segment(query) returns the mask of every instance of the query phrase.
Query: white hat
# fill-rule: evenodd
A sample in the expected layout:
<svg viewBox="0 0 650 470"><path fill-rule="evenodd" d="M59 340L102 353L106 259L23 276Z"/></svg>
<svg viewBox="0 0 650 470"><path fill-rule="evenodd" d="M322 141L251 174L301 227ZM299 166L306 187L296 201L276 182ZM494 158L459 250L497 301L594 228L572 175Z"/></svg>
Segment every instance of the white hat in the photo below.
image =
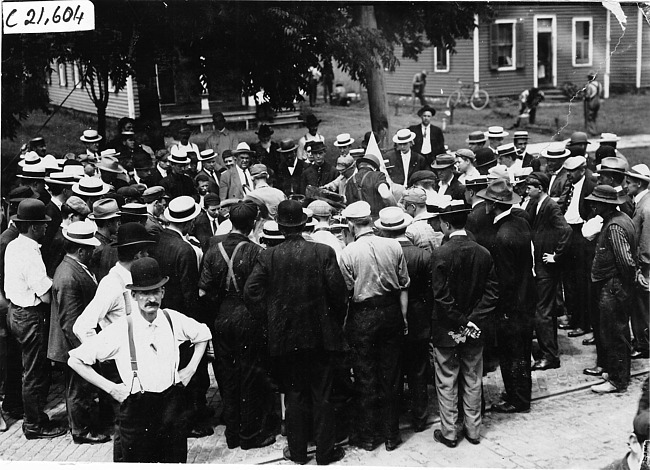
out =
<svg viewBox="0 0 650 470"><path fill-rule="evenodd" d="M62 234L64 238L75 243L90 246L100 246L101 242L95 237L95 226L92 222L86 221L78 221L72 223L66 228L62 228Z"/></svg>
<svg viewBox="0 0 650 470"><path fill-rule="evenodd" d="M540 153L540 155L548 159L558 159L566 157L570 155L571 153L566 147L564 143L558 142L550 143L547 148L543 149Z"/></svg>
<svg viewBox="0 0 650 470"><path fill-rule="evenodd" d="M80 138L81 141L88 143L96 143L101 141L102 140L102 136L98 134L99 133L95 130L89 129L90 130L85 130L84 129L83 134Z"/></svg>
<svg viewBox="0 0 650 470"><path fill-rule="evenodd" d="M21 159L18 164L21 167L32 165L37 165L41 164L41 158L36 152L30 151L25 154L24 158Z"/></svg>
<svg viewBox="0 0 650 470"><path fill-rule="evenodd" d="M71 190L76 194L84 196L100 196L108 193L110 188L108 184L104 183L101 179L94 177L86 176L81 178L79 182L74 184Z"/></svg>
<svg viewBox="0 0 650 470"><path fill-rule="evenodd" d="M407 143L413 141L415 137L415 133L414 133L408 129L401 129L397 131L397 133L392 137L393 142L398 144Z"/></svg>
<svg viewBox="0 0 650 470"><path fill-rule="evenodd" d="M175 145L171 150L168 159L168 163L179 164L189 164L191 160L187 155L185 151L180 149Z"/></svg>
<svg viewBox="0 0 650 470"><path fill-rule="evenodd" d="M626 176L634 178L639 179L650 182L650 171L649 167L645 164L637 164L630 169L630 171L626 172Z"/></svg>
<svg viewBox="0 0 650 470"><path fill-rule="evenodd" d="M574 157L570 157L564 162L563 167L564 168L570 171L574 170L584 165L586 165L586 158L583 156L572 156Z"/></svg>
<svg viewBox="0 0 650 470"><path fill-rule="evenodd" d="M191 196L179 196L170 201L168 206L164 212L164 217L171 222L182 223L194 219L201 211L201 206L195 202Z"/></svg>
<svg viewBox="0 0 650 470"><path fill-rule="evenodd" d="M201 151L198 157L199 162L200 161L206 161L216 157L217 153L212 149L208 149Z"/></svg>
<svg viewBox="0 0 650 470"><path fill-rule="evenodd" d="M342 211L341 215L348 219L352 219L368 217L371 215L371 208L369 203L365 201L358 201L349 205Z"/></svg>
<svg viewBox="0 0 650 470"><path fill-rule="evenodd" d="M411 216L398 207L387 207L379 211L379 219L375 222L375 226L380 229L390 231L397 231L403 229L411 224L412 220Z"/></svg>
<svg viewBox="0 0 650 470"><path fill-rule="evenodd" d="M616 142L621 140L621 138L614 133L602 133L600 137L601 138L597 140L600 142Z"/></svg>
<svg viewBox="0 0 650 470"><path fill-rule="evenodd" d="M333 145L337 147L343 147L348 146L354 143L355 139L351 138L350 134L348 133L338 134L336 140Z"/></svg>
<svg viewBox="0 0 650 470"><path fill-rule="evenodd" d="M488 131L486 136L489 138L502 138L508 136L509 134L508 132L504 131L503 127L499 126L489 126Z"/></svg>

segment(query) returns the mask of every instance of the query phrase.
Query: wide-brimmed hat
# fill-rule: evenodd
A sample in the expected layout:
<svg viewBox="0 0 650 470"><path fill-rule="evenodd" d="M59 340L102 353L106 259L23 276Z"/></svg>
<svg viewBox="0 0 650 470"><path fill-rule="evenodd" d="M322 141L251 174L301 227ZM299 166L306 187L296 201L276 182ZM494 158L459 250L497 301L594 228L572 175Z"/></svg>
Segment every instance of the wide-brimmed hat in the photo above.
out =
<svg viewBox="0 0 650 470"><path fill-rule="evenodd" d="M256 164L252 166L251 166L249 171L252 179L262 178L266 178L269 176L267 167L263 164Z"/></svg>
<svg viewBox="0 0 650 470"><path fill-rule="evenodd" d="M212 149L208 149L201 151L198 157L198 160L203 162L217 157L217 153Z"/></svg>
<svg viewBox="0 0 650 470"><path fill-rule="evenodd" d="M497 153L500 158L504 158L508 157L513 160L517 159L518 154L515 146L511 143L507 144L501 145L497 147Z"/></svg>
<svg viewBox="0 0 650 470"><path fill-rule="evenodd" d="M478 191L477 196L493 202L512 205L521 202L521 197L515 193L510 185L503 179L498 179L489 183L488 188Z"/></svg>
<svg viewBox="0 0 650 470"><path fill-rule="evenodd" d="M590 195L585 197L585 200L607 203L608 204L617 205L624 204L627 200L625 194L620 194L616 189L609 185L597 185L594 189Z"/></svg>
<svg viewBox="0 0 650 470"><path fill-rule="evenodd" d="M529 135L528 131L515 131L513 135L513 140L529 140Z"/></svg>
<svg viewBox="0 0 650 470"><path fill-rule="evenodd" d="M390 231L399 231L411 224L412 220L411 216L398 207L387 207L379 210L379 219L375 221L375 226L381 230Z"/></svg>
<svg viewBox="0 0 650 470"><path fill-rule="evenodd" d="M465 142L471 144L486 142L487 138L485 133L481 131L473 131L475 132L471 132Z"/></svg>
<svg viewBox="0 0 650 470"><path fill-rule="evenodd" d="M328 203L322 200L315 200L310 203L307 208L311 210L314 216L321 217L327 217L331 215L333 210L332 206Z"/></svg>
<svg viewBox="0 0 650 470"><path fill-rule="evenodd" d="M599 139L598 138L598 142L602 143L605 142L617 142L621 140L621 138L614 133L602 133Z"/></svg>
<svg viewBox="0 0 650 470"><path fill-rule="evenodd" d="M466 189L482 189L486 188L490 181L489 175L480 175L473 178L467 178L464 184Z"/></svg>
<svg viewBox="0 0 650 470"><path fill-rule="evenodd" d="M274 131L270 126L266 124L262 124L259 128L255 133L260 137L269 137L273 135Z"/></svg>
<svg viewBox="0 0 650 470"><path fill-rule="evenodd" d="M567 143L567 145L585 144L591 144L589 143L587 134L585 132L577 131L573 133Z"/></svg>
<svg viewBox="0 0 650 470"><path fill-rule="evenodd" d="M277 222L273 221L266 221L263 226L263 232L262 237L266 239L273 240L283 240L285 239L284 235L280 231Z"/></svg>
<svg viewBox="0 0 650 470"><path fill-rule="evenodd" d="M69 164L63 166L62 171L63 174L73 177L77 182L85 175L84 168L83 164ZM72 162L81 163L74 160L67 160Z"/></svg>
<svg viewBox="0 0 650 470"><path fill-rule="evenodd" d="M29 222L40 223L49 222L53 219L46 215L46 211L44 203L37 199L28 198L30 199L25 199L19 203L17 213L10 219L17 222Z"/></svg>
<svg viewBox="0 0 650 470"><path fill-rule="evenodd" d="M134 261L131 266L131 271L132 283L127 285L126 288L135 291L146 291L156 289L162 286L168 282L169 278L170 277L161 275L158 261L154 258L150 257L145 257Z"/></svg>
<svg viewBox="0 0 650 470"><path fill-rule="evenodd" d="M72 175L62 172L56 172L51 174L44 179L46 183L66 186L72 186L79 180Z"/></svg>
<svg viewBox="0 0 650 470"><path fill-rule="evenodd" d="M338 157L336 166L336 170L339 171L344 171L350 168L355 165L355 160L353 156L351 155L344 155L346 156L342 156Z"/></svg>
<svg viewBox="0 0 650 470"><path fill-rule="evenodd" d="M90 143L95 143L99 142L104 138L100 135L99 135L97 131L92 129L87 129L89 130L84 130L82 135L79 139L83 142Z"/></svg>
<svg viewBox="0 0 650 470"><path fill-rule="evenodd" d="M169 163L174 164L186 165L190 163L191 159L187 156L187 152L176 147L172 147L168 160Z"/></svg>
<svg viewBox="0 0 650 470"><path fill-rule="evenodd" d="M556 142L558 143L552 143L550 144L540 152L540 155L548 159L559 159L563 158L568 157L571 153L566 147L563 143Z"/></svg>
<svg viewBox="0 0 650 470"><path fill-rule="evenodd" d="M119 226L117 233L116 247L130 246L140 244L154 244L155 242L141 223L137 222L128 222Z"/></svg>
<svg viewBox="0 0 650 470"><path fill-rule="evenodd" d="M291 152L297 149L297 145L293 139L283 139L280 143L280 145L277 151L281 153L286 153Z"/></svg>
<svg viewBox="0 0 650 470"><path fill-rule="evenodd" d="M343 147L351 145L356 141L352 138L349 133L343 133L338 135L337 134L336 140L333 145L337 147Z"/></svg>
<svg viewBox="0 0 650 470"><path fill-rule="evenodd" d="M424 112L428 111L432 113L432 116L435 116L436 112L435 108L429 105L425 105L418 110L417 115L421 117Z"/></svg>
<svg viewBox="0 0 650 470"><path fill-rule="evenodd" d="M468 149L458 149L455 153L455 157L461 157L470 160L474 162L476 158L476 156L474 152Z"/></svg>
<svg viewBox="0 0 650 470"><path fill-rule="evenodd" d="M487 138L503 138L509 135L510 134L506 131L505 131L503 127L499 126L490 126L486 135Z"/></svg>
<svg viewBox="0 0 650 470"><path fill-rule="evenodd" d="M364 156L357 159L356 162L357 167L362 163L368 163L373 166L375 170L379 170L381 166L379 158L375 155L374 154L366 153Z"/></svg>
<svg viewBox="0 0 650 470"><path fill-rule="evenodd" d="M98 165L98 170L105 171L113 173L123 173L125 172L124 168L119 162L117 158L110 156L103 156L100 161Z"/></svg>
<svg viewBox="0 0 650 470"><path fill-rule="evenodd" d="M35 165L27 165L23 167L21 172L17 175L19 178L26 179L44 180L46 176L46 170L44 166L40 163Z"/></svg>
<svg viewBox="0 0 650 470"><path fill-rule="evenodd" d="M478 149L475 153L476 157L474 166L478 169L486 166L491 165L496 163L496 156L492 149L487 147Z"/></svg>
<svg viewBox="0 0 650 470"><path fill-rule="evenodd" d="M347 219L356 219L368 217L371 215L371 208L369 203L365 201L358 201L349 205L341 212L341 216Z"/></svg>
<svg viewBox="0 0 650 470"><path fill-rule="evenodd" d="M201 212L201 208L199 204L197 204L191 196L180 196L171 200L164 212L164 217L171 222L182 223L193 219Z"/></svg>
<svg viewBox="0 0 650 470"><path fill-rule="evenodd" d="M87 221L78 221L72 223L66 228L62 228L62 236L66 239L77 244L91 246L100 246L101 242L95 237L95 225Z"/></svg>
<svg viewBox="0 0 650 470"><path fill-rule="evenodd" d="M599 173L614 173L625 174L628 170L628 165L624 159L616 157L607 157L602 159L600 165L597 169Z"/></svg>
<svg viewBox="0 0 650 470"><path fill-rule="evenodd" d="M415 136L415 133L414 133L408 129L399 129L392 139L395 144L402 144L414 141Z"/></svg>
<svg viewBox="0 0 650 470"><path fill-rule="evenodd" d="M24 158L19 161L18 164L21 167L36 165L40 164L42 160L40 156L39 156L36 152L32 151L26 153L24 157Z"/></svg>
<svg viewBox="0 0 650 470"><path fill-rule="evenodd" d="M140 216L147 217L147 208L145 204L137 203L128 203L123 205L119 213L120 216L125 215L136 216Z"/></svg>
<svg viewBox="0 0 650 470"><path fill-rule="evenodd" d="M572 156L574 157L570 157L564 162L563 167L569 171L572 171L586 165L586 158L583 156Z"/></svg>
<svg viewBox="0 0 650 470"><path fill-rule="evenodd" d="M326 152L326 145L321 141L310 141L305 144L305 147L310 146L309 151L312 153L321 153Z"/></svg>
<svg viewBox="0 0 650 470"><path fill-rule="evenodd" d="M236 150L233 151L233 155L248 154L252 155L254 152L251 150L249 145L245 142L240 142L237 146Z"/></svg>
<svg viewBox="0 0 650 470"><path fill-rule="evenodd" d="M440 154L435 157L435 161L431 164L431 168L435 170L443 169L451 167L455 164L455 158L453 155L445 154Z"/></svg>
<svg viewBox="0 0 650 470"><path fill-rule="evenodd" d="M60 161L50 154L46 154L42 159L40 163L45 169L48 174L52 172L57 171L57 172L61 170L61 165Z"/></svg>
<svg viewBox="0 0 650 470"><path fill-rule="evenodd" d="M120 217L119 208L117 201L111 198L107 198L96 201L93 205L93 209L92 213L88 215L88 218L92 220L105 220Z"/></svg>
<svg viewBox="0 0 650 470"><path fill-rule="evenodd" d="M150 203L157 200L165 198L172 199L167 195L164 186L153 186L148 188L144 191L142 196L145 203Z"/></svg>
<svg viewBox="0 0 650 470"><path fill-rule="evenodd" d="M645 164L637 164L630 169L626 174L628 177L645 181L650 182L650 168Z"/></svg>
<svg viewBox="0 0 650 470"><path fill-rule="evenodd" d="M316 116L312 114L310 114L306 116L305 121L305 125L307 128L314 127L318 126L322 121L316 118Z"/></svg>
<svg viewBox="0 0 650 470"><path fill-rule="evenodd" d="M109 185L105 183L100 179L95 177L85 176L80 179L79 182L74 184L72 188L73 192L79 195L86 196L101 196L107 194L109 191Z"/></svg>
<svg viewBox="0 0 650 470"><path fill-rule="evenodd" d="M451 200L449 204L444 207L440 208L439 216L443 217L453 214L463 213L467 213L471 212L471 208L463 200Z"/></svg>
<svg viewBox="0 0 650 470"><path fill-rule="evenodd" d="M295 200L289 199L281 202L278 206L276 220L279 226L290 227L297 227L305 224L308 219L307 215L303 212L302 204Z"/></svg>

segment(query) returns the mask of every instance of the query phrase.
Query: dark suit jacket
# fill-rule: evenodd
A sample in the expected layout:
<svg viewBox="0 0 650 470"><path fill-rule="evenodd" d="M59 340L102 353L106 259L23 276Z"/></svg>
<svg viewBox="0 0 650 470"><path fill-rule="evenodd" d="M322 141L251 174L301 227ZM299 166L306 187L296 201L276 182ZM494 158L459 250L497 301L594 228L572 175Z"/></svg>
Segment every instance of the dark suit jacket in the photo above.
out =
<svg viewBox="0 0 650 470"><path fill-rule="evenodd" d="M144 179L143 182L148 188L155 186L160 185L160 183L163 178L162 174L160 172L157 167L154 167L150 176ZM172 169L168 170L168 174L172 171L170 170Z"/></svg>
<svg viewBox="0 0 650 470"><path fill-rule="evenodd" d="M209 239L213 236L211 222L205 210L202 210L198 216L194 219L192 224L187 234L194 236L199 241L204 252L206 251ZM217 223L219 224L223 221L218 218Z"/></svg>
<svg viewBox="0 0 650 470"><path fill-rule="evenodd" d="M467 232L471 232L476 242L482 246L489 250L493 243L496 235L496 229L494 226L493 221L494 217L490 214L486 214L486 202L483 200L474 206L468 216L465 228Z"/></svg>
<svg viewBox="0 0 650 470"><path fill-rule="evenodd" d="M221 200L230 199L230 198L243 199L244 196L243 187L236 167L232 167L220 175L219 195Z"/></svg>
<svg viewBox="0 0 650 470"><path fill-rule="evenodd" d="M430 139L431 145L431 153L427 155L423 155L428 165L430 165L437 155L445 153L444 140L444 136L441 129L431 124L430 127L430 132L427 137ZM423 137L421 124L417 124L409 127L409 130L415 133L413 149L420 154L422 154Z"/></svg>
<svg viewBox="0 0 650 470"><path fill-rule="evenodd" d="M342 328L346 312L347 289L333 249L327 245L306 241L300 234L288 236L284 242L277 246L265 250L260 253L257 264L247 281L244 291L244 300L250 311L268 320L268 343L271 356L281 356L299 350L315 350L342 351L346 348Z"/></svg>
<svg viewBox="0 0 650 470"><path fill-rule="evenodd" d="M579 213L581 218L586 222L592 215L592 211L591 207L585 199L588 196L592 193L597 183L593 176L592 170L586 169L585 176L585 180L582 186L579 202ZM565 215L570 202L568 198L572 184L567 179L565 190L558 203L563 211ZM573 194L572 198L576 196Z"/></svg>
<svg viewBox="0 0 650 470"><path fill-rule="evenodd" d="M496 306L499 296L498 283L492 259L488 250L463 235L452 237L432 253L432 281L434 302L432 320L432 340L435 347L453 347L458 345L448 332L456 332L470 321L474 322L482 331L489 327L489 316ZM477 341L469 337L467 341Z"/></svg>
<svg viewBox="0 0 650 470"><path fill-rule="evenodd" d="M278 151L279 145L275 142L271 142L270 148L268 152L262 146L260 142L257 142L251 145L251 149L256 155L259 163L266 165L268 170L269 169L276 173L278 169L279 161Z"/></svg>
<svg viewBox="0 0 650 470"><path fill-rule="evenodd" d="M567 186L567 170L563 168L558 172L557 176L550 187L548 193L550 197L557 198L561 198L566 192ZM549 180L553 177L549 174Z"/></svg>
<svg viewBox="0 0 650 470"><path fill-rule="evenodd" d="M455 200L465 200L465 187L459 180L457 174L454 174L451 181L448 186L444 194L449 195ZM435 187L439 187L439 183L437 183Z"/></svg>
<svg viewBox="0 0 650 470"><path fill-rule="evenodd" d="M549 197L546 197L542 203L538 211L537 210L538 203L529 204L526 210L532 218L533 243L535 248L535 271L538 278L544 278L553 277L559 274L558 264L562 262L566 256L572 231L566 221L558 204ZM555 257L556 263L547 264L543 262L542 257L544 253L555 253Z"/></svg>
<svg viewBox="0 0 650 470"><path fill-rule="evenodd" d="M301 179L303 171L309 165L298 159L293 175L289 172L288 167L285 161L281 161L278 166L277 179L276 187L284 192L288 196L292 194L300 194L301 188Z"/></svg>
<svg viewBox="0 0 650 470"><path fill-rule="evenodd" d="M313 164L304 169L301 176L301 194L306 194L306 186L311 185L318 187L322 186L332 181L338 177L338 173L328 162L324 162L321 168L320 177L319 176L319 168Z"/></svg>
<svg viewBox="0 0 650 470"><path fill-rule="evenodd" d="M196 255L194 250L176 231L166 228L161 231L158 243L152 251L151 256L158 261L162 276L169 276L169 280L165 287L165 296L162 302L162 307L176 310L190 317L201 321L201 312L197 312L198 290L198 281L199 275Z"/></svg>
<svg viewBox="0 0 650 470"><path fill-rule="evenodd" d="M417 247L409 240L398 240L401 246L404 254L410 279L407 316L409 333L406 340L429 340L431 332L431 310L432 306L431 283L431 253L424 249Z"/></svg>
<svg viewBox="0 0 650 470"><path fill-rule="evenodd" d="M170 171L167 176L160 181L160 185L164 187L167 195L172 199L181 196L190 196L197 199L197 194L194 182L188 175L178 175L174 174Z"/></svg>
<svg viewBox="0 0 650 470"><path fill-rule="evenodd" d="M93 298L97 288L97 284L83 268L72 258L65 256L56 270L53 278L51 312L47 358L59 362L68 362L68 352L82 344L73 332L73 326L76 320Z"/></svg>
<svg viewBox="0 0 650 470"><path fill-rule="evenodd" d="M53 219L48 223L45 234L42 240L40 240L41 246L41 252L44 260L48 259L50 255L50 247L58 231L59 231L62 220L62 215L60 210L51 200L46 206L46 215ZM52 276L54 272L47 274Z"/></svg>
<svg viewBox="0 0 650 470"><path fill-rule="evenodd" d="M404 175L401 153L396 148L386 153L385 157L388 161L387 170L390 177L394 183L406 186L409 178L414 172L422 170L429 169L423 156L411 150L411 158L408 170L408 174Z"/></svg>
<svg viewBox="0 0 650 470"><path fill-rule="evenodd" d="M212 193L219 194L219 182L212 177L209 173L202 169L202 170L198 172L196 176L194 178L194 184L197 185L197 178L199 175L203 175L207 177L209 181L208 191ZM217 174L217 178L219 178L218 172Z"/></svg>

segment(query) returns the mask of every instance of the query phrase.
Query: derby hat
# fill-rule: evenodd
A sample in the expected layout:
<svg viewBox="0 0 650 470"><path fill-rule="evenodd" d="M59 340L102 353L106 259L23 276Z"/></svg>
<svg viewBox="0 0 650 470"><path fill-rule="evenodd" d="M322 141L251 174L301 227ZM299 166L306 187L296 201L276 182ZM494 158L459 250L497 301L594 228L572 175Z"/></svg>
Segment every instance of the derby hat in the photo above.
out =
<svg viewBox="0 0 650 470"><path fill-rule="evenodd" d="M109 185L105 183L100 179L95 177L84 176L78 182L73 185L72 190L75 194L86 196L101 196L107 194L109 191Z"/></svg>
<svg viewBox="0 0 650 470"><path fill-rule="evenodd" d="M507 158L505 157L511 158L514 162L518 155L514 144L510 143L508 144L501 145L497 147L497 153L500 158Z"/></svg>
<svg viewBox="0 0 650 470"><path fill-rule="evenodd" d="M329 217L332 213L332 206L328 203L324 201L320 200L315 200L310 203L307 208L311 210L314 216L321 217Z"/></svg>
<svg viewBox="0 0 650 470"><path fill-rule="evenodd" d="M585 201L586 200L605 203L609 204L616 205L624 204L627 200L625 195L617 193L619 192L611 186L607 185L597 185L594 189L590 195L585 197Z"/></svg>
<svg viewBox="0 0 650 470"><path fill-rule="evenodd" d="M377 228L387 231L399 231L406 228L412 221L412 217L408 214L398 207L387 207L379 210L379 219L374 223Z"/></svg>
<svg viewBox="0 0 650 470"><path fill-rule="evenodd" d="M528 131L515 131L513 135L513 140L527 140L529 139L529 135Z"/></svg>
<svg viewBox="0 0 650 470"><path fill-rule="evenodd" d="M45 144L45 140L42 136L38 136L33 138L29 140L30 147L40 145Z"/></svg>
<svg viewBox="0 0 650 470"><path fill-rule="evenodd" d="M576 170L577 169L585 165L586 165L586 158L583 156L572 156L574 157L570 157L564 162L563 167L564 168L570 171Z"/></svg>
<svg viewBox="0 0 650 470"><path fill-rule="evenodd" d="M430 170L420 170L415 172L409 177L408 184L409 187L421 182L426 181L434 182L436 180L436 176L434 172Z"/></svg>
<svg viewBox="0 0 650 470"><path fill-rule="evenodd" d="M625 174L628 169L628 165L625 160L617 157L607 157L602 159L600 166L598 168L598 172L601 173L607 172L614 173Z"/></svg>
<svg viewBox="0 0 650 470"><path fill-rule="evenodd" d="M262 124L259 128L255 133L260 137L269 137L274 134L274 130L267 124Z"/></svg>
<svg viewBox="0 0 650 470"><path fill-rule="evenodd" d="M276 221L266 221L263 226L263 233L262 237L266 239L273 240L284 240L285 238L283 234L279 231L279 227Z"/></svg>
<svg viewBox="0 0 650 470"><path fill-rule="evenodd" d="M120 216L119 207L116 200L109 198L97 200L93 205L93 209L92 213L88 215L88 218L92 220L105 220L113 218L116 218Z"/></svg>
<svg viewBox="0 0 650 470"><path fill-rule="evenodd" d="M119 226L117 233L116 247L130 246L140 244L154 244L155 242L141 223L137 222L128 222Z"/></svg>
<svg viewBox="0 0 650 470"><path fill-rule="evenodd" d="M145 204L135 203L129 203L123 205L118 215L144 216L145 218L147 215L147 209Z"/></svg>
<svg viewBox="0 0 650 470"><path fill-rule="evenodd" d="M168 162L172 164L186 165L190 163L191 159L187 156L187 152L176 147L172 147L170 154L168 158Z"/></svg>
<svg viewBox="0 0 650 470"><path fill-rule="evenodd" d="M322 122L321 120L317 119L315 115L311 114L310 114L306 116L305 121L305 125L307 128L316 127Z"/></svg>
<svg viewBox="0 0 650 470"><path fill-rule="evenodd" d="M50 184L54 184L68 186L72 186L78 181L73 175L67 174L64 172L56 172L51 174L44 179L46 183Z"/></svg>
<svg viewBox="0 0 650 470"><path fill-rule="evenodd" d="M18 206L17 213L10 219L16 222L25 222L42 223L49 222L53 219L46 215L46 211L44 203L37 199L28 198L21 201Z"/></svg>
<svg viewBox="0 0 650 470"><path fill-rule="evenodd" d="M181 135L190 136L192 132L191 129L192 128L186 127L179 129L178 134Z"/></svg>
<svg viewBox="0 0 650 470"><path fill-rule="evenodd" d="M614 133L602 133L599 139L597 140L601 143L610 142L617 142L621 140L621 138Z"/></svg>
<svg viewBox="0 0 650 470"><path fill-rule="evenodd" d="M102 156L100 161L98 165L98 170L105 171L113 173L124 173L125 171L123 167L119 163L118 158L111 156Z"/></svg>
<svg viewBox="0 0 650 470"><path fill-rule="evenodd" d="M269 176L267 166L263 164L256 164L252 166L251 166L250 170L251 178L253 179L262 178L266 178Z"/></svg>
<svg viewBox="0 0 650 470"><path fill-rule="evenodd" d="M233 151L233 155L248 154L252 155L254 152L251 150L249 145L245 142L240 142L237 146L236 150Z"/></svg>
<svg viewBox="0 0 650 470"><path fill-rule="evenodd" d="M476 158L476 156L474 152L468 149L458 149L455 153L456 158L457 157L461 157L470 160L474 162Z"/></svg>
<svg viewBox="0 0 650 470"><path fill-rule="evenodd" d="M455 158L453 155L445 154L440 154L435 157L435 161L431 164L431 168L434 170L449 168L455 164Z"/></svg>
<svg viewBox="0 0 650 470"><path fill-rule="evenodd" d="M567 145L586 144L590 144L589 140L588 142L588 137L586 133L579 131L573 132L567 144Z"/></svg>
<svg viewBox="0 0 650 470"><path fill-rule="evenodd" d="M559 159L563 158L568 157L571 153L566 147L563 143L558 142L556 143L552 143L550 144L540 152L540 155L548 159Z"/></svg>
<svg viewBox="0 0 650 470"><path fill-rule="evenodd" d="M36 193L28 186L19 186L11 190L7 196L7 200L11 203L20 203L22 200L30 198L36 198Z"/></svg>
<svg viewBox="0 0 650 470"><path fill-rule="evenodd" d="M392 139L395 144L401 144L408 143L413 141L415 137L415 133L414 133L408 129L399 129Z"/></svg>
<svg viewBox="0 0 650 470"><path fill-rule="evenodd" d="M148 204L154 201L165 198L170 199L167 195L163 186L153 186L146 189L143 193L143 198L144 202Z"/></svg>
<svg viewBox="0 0 650 470"><path fill-rule="evenodd" d="M307 144L310 144L310 148L309 150L312 154L315 153L322 153L326 152L326 146L324 142L318 141L310 141L304 146L307 147Z"/></svg>
<svg viewBox="0 0 650 470"><path fill-rule="evenodd" d="M367 153L362 157L358 158L356 161L357 167L362 163L367 163L373 166L375 170L379 170L381 166L380 161L378 157L372 154L368 153Z"/></svg>
<svg viewBox="0 0 650 470"><path fill-rule="evenodd" d="M433 107L429 105L426 105L424 106L418 110L417 115L420 117L426 112L428 111L432 113L432 116L435 116L436 112L436 111Z"/></svg>
<svg viewBox="0 0 650 470"><path fill-rule="evenodd" d="M349 205L341 212L341 216L347 219L357 219L361 218L370 217L371 213L371 208L369 203L365 201L358 201Z"/></svg>
<svg viewBox="0 0 650 470"><path fill-rule="evenodd" d="M197 204L191 196L180 196L171 200L164 212L164 217L171 222L179 223L186 222L193 219L201 212L201 208L199 204Z"/></svg>
<svg viewBox="0 0 650 470"><path fill-rule="evenodd" d="M338 157L336 166L336 170L341 172L346 170L350 168L355 165L355 160L353 156L351 155L345 155L347 156L342 156Z"/></svg>
<svg viewBox="0 0 650 470"><path fill-rule="evenodd" d="M508 131L504 131L503 127L499 126L490 126L488 129L487 135L486 135L488 139L491 138L503 138L509 135Z"/></svg>
<svg viewBox="0 0 650 470"><path fill-rule="evenodd" d="M100 246L101 242L95 237L95 227L91 222L85 221L72 222L67 228L62 228L62 236L66 239L77 244L91 246Z"/></svg>
<svg viewBox="0 0 650 470"><path fill-rule="evenodd" d="M280 227L298 227L303 225L308 221L308 216L303 212L302 204L295 200L290 199L281 202L278 206L276 221Z"/></svg>
<svg viewBox="0 0 650 470"><path fill-rule="evenodd" d="M297 145L295 144L294 140L290 139L283 139L280 143L280 145L278 149L278 152L282 153L286 153L294 151L297 149Z"/></svg>
<svg viewBox="0 0 650 470"><path fill-rule="evenodd" d="M168 281L170 277L161 275L158 261L154 258L150 257L146 257L133 261L131 268L132 283L127 285L126 288L135 291L148 291L156 289L165 285Z"/></svg>
<svg viewBox="0 0 650 470"><path fill-rule="evenodd" d="M503 179L498 179L489 183L488 187L478 192L477 196L493 202L512 205L521 202L521 197L514 192L511 186Z"/></svg>
<svg viewBox="0 0 650 470"><path fill-rule="evenodd" d="M21 172L17 176L23 179L30 179L43 180L46 176L46 168L41 164L37 164L35 165L27 165L23 167Z"/></svg>
<svg viewBox="0 0 650 470"><path fill-rule="evenodd" d="M18 165L21 167L36 165L40 164L42 160L41 158L36 152L30 151L25 154L24 158L19 161Z"/></svg>
<svg viewBox="0 0 650 470"><path fill-rule="evenodd" d="M628 177L645 181L650 183L650 168L645 164L637 164L630 169L626 174Z"/></svg>
<svg viewBox="0 0 650 470"><path fill-rule="evenodd" d="M486 166L491 165L496 163L496 158L495 154L491 148L480 148L475 153L476 157L475 162L475 167L478 169Z"/></svg>
<svg viewBox="0 0 650 470"><path fill-rule="evenodd" d="M487 138L485 133L481 131L473 131L475 132L471 132L465 142L471 144L486 142Z"/></svg>
<svg viewBox="0 0 650 470"><path fill-rule="evenodd" d="M198 157L199 162L200 161L205 161L210 160L217 157L217 153L212 149L207 149L202 151L201 151Z"/></svg>
<svg viewBox="0 0 650 470"><path fill-rule="evenodd" d="M337 134L336 140L333 145L337 147L345 147L351 145L356 141L352 138L349 133L343 133L338 135Z"/></svg>
<svg viewBox="0 0 650 470"><path fill-rule="evenodd" d="M439 215L443 218L448 215L462 213L467 213L471 212L471 208L466 205L465 201L459 200L451 200L449 204L444 207L440 209Z"/></svg>
<svg viewBox="0 0 650 470"><path fill-rule="evenodd" d="M84 130L80 139L82 142L91 143L95 143L99 142L104 138L100 135L99 135L97 131L92 129L87 129L89 130Z"/></svg>

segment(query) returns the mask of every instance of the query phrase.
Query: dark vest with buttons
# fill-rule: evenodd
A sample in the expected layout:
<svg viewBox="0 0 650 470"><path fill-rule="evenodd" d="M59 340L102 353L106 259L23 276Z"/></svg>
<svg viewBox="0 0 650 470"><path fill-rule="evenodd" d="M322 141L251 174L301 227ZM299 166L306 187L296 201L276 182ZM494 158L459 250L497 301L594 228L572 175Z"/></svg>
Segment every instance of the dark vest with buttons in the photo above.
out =
<svg viewBox="0 0 650 470"><path fill-rule="evenodd" d="M600 282L620 275L617 269L615 261L615 256L607 238L607 233L611 225L618 225L625 231L632 255L637 252L635 234L635 228L633 222L626 214L617 211L614 215L604 222L603 226L598 239L597 245L592 267L591 278L593 282Z"/></svg>

